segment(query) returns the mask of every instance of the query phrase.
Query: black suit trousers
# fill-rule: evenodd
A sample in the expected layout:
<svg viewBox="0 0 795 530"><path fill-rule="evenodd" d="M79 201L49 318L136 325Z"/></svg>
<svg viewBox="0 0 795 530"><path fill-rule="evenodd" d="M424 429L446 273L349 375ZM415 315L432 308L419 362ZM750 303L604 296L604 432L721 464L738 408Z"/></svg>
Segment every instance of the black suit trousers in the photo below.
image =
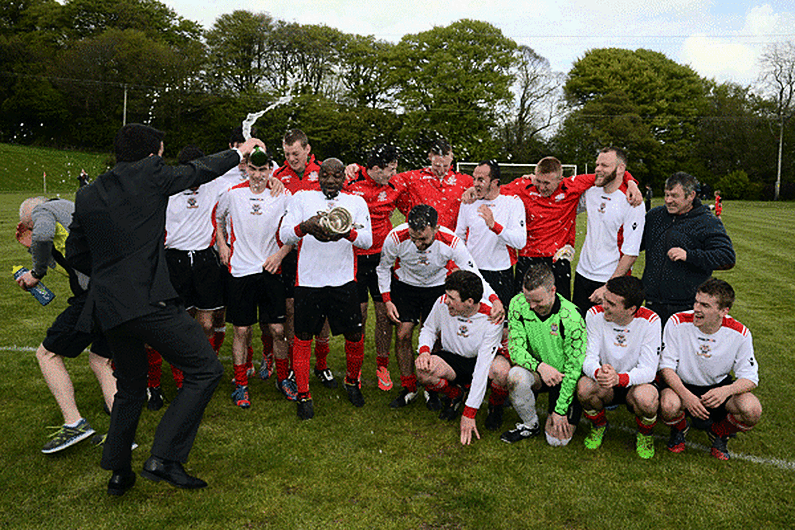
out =
<svg viewBox="0 0 795 530"><path fill-rule="evenodd" d="M132 445L146 396L148 363L143 344L148 344L159 352L169 363L184 371L184 384L164 414L157 429L151 451L152 456L186 463L205 409L222 377L223 368L199 324L189 315L181 304L168 303L154 312L134 319L106 331L106 336L113 352L117 387L107 439L104 446L101 467L108 470L124 469L130 466Z"/></svg>

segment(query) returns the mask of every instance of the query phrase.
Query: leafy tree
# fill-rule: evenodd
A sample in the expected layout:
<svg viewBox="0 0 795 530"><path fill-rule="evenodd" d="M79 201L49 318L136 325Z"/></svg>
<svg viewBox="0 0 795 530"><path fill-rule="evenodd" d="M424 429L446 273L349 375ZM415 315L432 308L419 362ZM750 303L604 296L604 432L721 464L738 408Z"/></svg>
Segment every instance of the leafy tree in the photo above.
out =
<svg viewBox="0 0 795 530"><path fill-rule="evenodd" d="M237 9L234 13L221 15L206 34L206 41L211 59L209 76L215 81L214 85L226 92L248 92L254 90L263 90L274 65L268 39L274 25L273 19L267 13L254 13Z"/></svg>
<svg viewBox="0 0 795 530"><path fill-rule="evenodd" d="M346 35L340 54L340 70L339 77L344 90L343 98L356 106L375 108L390 108L394 106L394 89L387 65L389 61L394 45L385 41L376 40L373 36Z"/></svg>
<svg viewBox="0 0 795 530"><path fill-rule="evenodd" d="M608 48L590 50L574 64L568 75L564 90L567 99L574 109L573 114L577 115L580 126L586 121L603 132L590 140L607 141L627 148L632 160L630 170L638 172L640 177L653 176L655 184L675 170L694 171L699 166L693 155L695 145L697 117L702 114L705 107L705 82L689 67L678 64L660 53L642 49L633 51L623 49ZM623 116L626 120L624 134L631 133L635 136L622 136L620 130L611 133L604 125ZM612 97L604 107L593 106L608 96ZM641 129L645 129L653 143L641 135ZM572 132L567 130L566 135L572 136Z"/></svg>
<svg viewBox="0 0 795 530"><path fill-rule="evenodd" d="M512 98L510 88L514 78L510 70L516 59L514 55L516 44L504 36L499 29L487 23L465 19L453 23L446 27L437 27L429 31L404 36L394 49L391 66L399 104L405 109L405 122L402 134L403 145L416 152L416 158L427 159L427 145L414 145L410 142L440 134L450 140L458 157L464 159L492 156L498 148L494 135L500 116L510 105Z"/></svg>
<svg viewBox="0 0 795 530"><path fill-rule="evenodd" d="M517 48L515 99L500 134L508 159L517 162L534 162L544 156L545 147L539 137L542 132L556 125L562 112L560 108L562 95L560 88L562 84L562 75L551 70L548 60L536 53L532 48L522 45Z"/></svg>

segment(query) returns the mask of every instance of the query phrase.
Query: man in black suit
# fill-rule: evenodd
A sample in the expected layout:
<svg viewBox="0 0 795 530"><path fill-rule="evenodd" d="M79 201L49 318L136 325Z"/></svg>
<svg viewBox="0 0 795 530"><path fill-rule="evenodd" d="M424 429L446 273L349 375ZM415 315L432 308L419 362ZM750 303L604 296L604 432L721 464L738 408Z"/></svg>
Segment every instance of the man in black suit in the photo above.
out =
<svg viewBox="0 0 795 530"><path fill-rule="evenodd" d="M115 138L116 166L79 191L67 246L67 257L75 268L91 276L88 298L77 328L89 329L96 322L105 334L113 350L118 389L111 416L111 422L101 461L102 468L114 471L107 489L111 495L121 495L134 485L135 479L131 466L131 449L142 407L146 400L147 362L144 344L149 344L186 375L183 386L165 413L157 429L149 458L144 465L141 475L155 481L164 480L178 487L192 489L205 487L207 482L187 474L181 465L186 462L205 408L222 376L223 369L200 326L187 313L170 282L164 248L165 214L169 196L212 180L235 166L257 145L264 146L260 140L251 139L239 147L204 157L178 167L166 166L162 160L164 132L139 124L130 124L121 128Z"/></svg>

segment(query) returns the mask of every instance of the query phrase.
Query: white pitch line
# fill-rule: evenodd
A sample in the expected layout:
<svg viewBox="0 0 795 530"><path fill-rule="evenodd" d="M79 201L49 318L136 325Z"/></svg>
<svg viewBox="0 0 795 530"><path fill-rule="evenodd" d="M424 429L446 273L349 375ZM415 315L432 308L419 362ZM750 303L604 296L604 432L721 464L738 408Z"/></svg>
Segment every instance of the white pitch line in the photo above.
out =
<svg viewBox="0 0 795 530"><path fill-rule="evenodd" d="M0 351L17 352L35 352L37 349L37 347L23 346L19 346L13 345L15 346L0 346Z"/></svg>
<svg viewBox="0 0 795 530"><path fill-rule="evenodd" d="M736 459L743 460L759 464L763 464L772 466L789 471L795 471L795 462L776 458L765 458L738 452L730 451L730 459ZM706 453L710 452L712 448L694 442L686 441L686 446ZM626 432L633 433L638 431L625 426L619 425L614 428ZM654 435L655 439L667 442L667 438L661 435Z"/></svg>

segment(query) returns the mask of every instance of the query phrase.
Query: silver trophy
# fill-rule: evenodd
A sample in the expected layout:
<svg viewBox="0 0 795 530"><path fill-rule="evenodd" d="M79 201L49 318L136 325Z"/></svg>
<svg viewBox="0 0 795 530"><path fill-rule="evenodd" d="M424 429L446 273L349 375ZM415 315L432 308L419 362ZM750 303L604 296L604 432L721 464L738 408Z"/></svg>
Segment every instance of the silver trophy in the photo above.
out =
<svg viewBox="0 0 795 530"><path fill-rule="evenodd" d="M351 214L347 209L338 206L327 212L318 212L320 225L331 234L346 234L353 228L361 228L361 225L355 225Z"/></svg>

